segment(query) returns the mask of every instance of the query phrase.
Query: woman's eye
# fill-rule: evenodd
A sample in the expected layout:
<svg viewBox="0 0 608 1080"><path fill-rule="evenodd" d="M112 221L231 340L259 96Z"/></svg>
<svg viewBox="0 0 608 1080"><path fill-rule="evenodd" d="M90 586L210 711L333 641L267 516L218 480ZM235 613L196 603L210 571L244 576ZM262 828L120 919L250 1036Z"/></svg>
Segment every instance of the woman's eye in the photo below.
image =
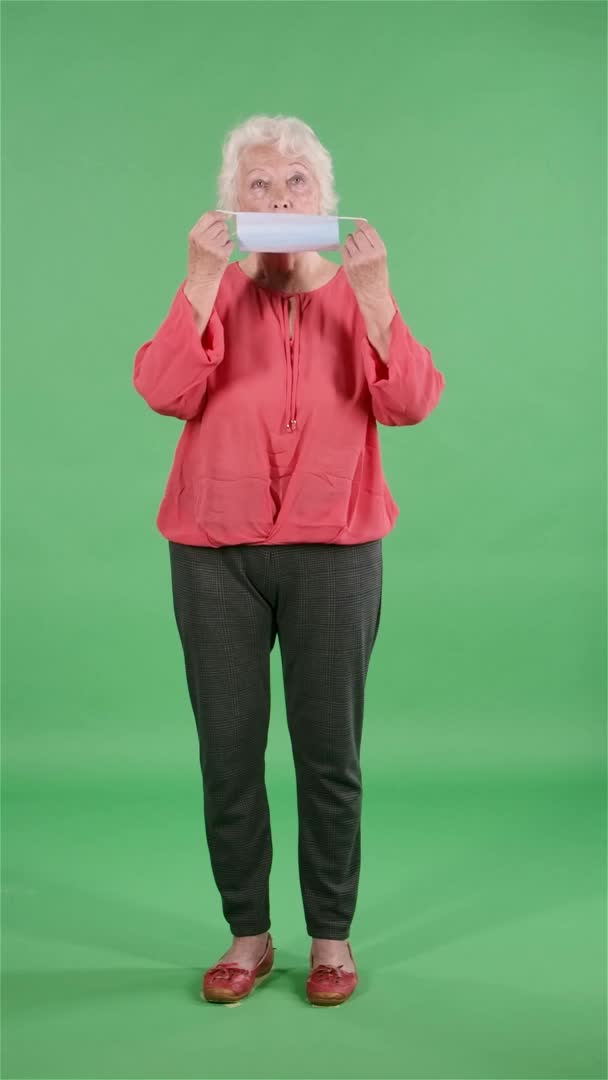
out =
<svg viewBox="0 0 608 1080"><path fill-rule="evenodd" d="M260 178L258 178L252 182L251 186L254 187L259 184L263 185L267 182ZM297 174L290 179L294 180L298 180L302 183L304 183L304 178L301 174Z"/></svg>

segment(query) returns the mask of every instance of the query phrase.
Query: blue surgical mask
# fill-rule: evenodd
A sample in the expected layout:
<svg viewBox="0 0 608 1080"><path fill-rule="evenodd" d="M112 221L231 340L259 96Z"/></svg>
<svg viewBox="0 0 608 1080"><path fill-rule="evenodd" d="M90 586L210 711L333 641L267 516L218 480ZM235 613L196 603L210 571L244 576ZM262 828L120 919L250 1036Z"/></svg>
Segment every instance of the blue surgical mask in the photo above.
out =
<svg viewBox="0 0 608 1080"><path fill-rule="evenodd" d="M339 250L341 246L339 232L339 220L355 221L368 219L330 215L319 215L302 213L226 211L217 211L235 218L236 236L241 252L268 252L289 253L309 251Z"/></svg>

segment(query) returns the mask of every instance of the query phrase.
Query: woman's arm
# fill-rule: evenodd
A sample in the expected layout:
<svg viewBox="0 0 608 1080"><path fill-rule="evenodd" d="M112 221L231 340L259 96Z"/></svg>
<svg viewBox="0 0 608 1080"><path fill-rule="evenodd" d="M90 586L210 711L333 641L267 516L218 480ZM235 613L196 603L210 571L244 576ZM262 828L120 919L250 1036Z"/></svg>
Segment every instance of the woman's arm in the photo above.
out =
<svg viewBox="0 0 608 1080"><path fill-rule="evenodd" d="M364 315L365 334L361 337L360 346L367 381L372 401L372 410L377 421L388 426L405 426L420 423L437 405L445 384L445 377L434 365L430 350L416 340L402 317L392 291L390 295L394 306L392 317L388 321L389 311L375 318L371 312Z"/></svg>
<svg viewBox="0 0 608 1080"><path fill-rule="evenodd" d="M184 294L192 306L197 331L201 336L208 322L213 308L219 285L219 282L203 286L199 284L194 285L190 282L186 281L184 288Z"/></svg>
<svg viewBox="0 0 608 1080"><path fill-rule="evenodd" d="M382 360L387 364L391 334L391 323L396 310L396 306L391 294L383 301L379 301L372 305L368 306L360 302L359 307L362 313L366 327L368 339Z"/></svg>
<svg viewBox="0 0 608 1080"><path fill-rule="evenodd" d="M202 409L209 377L224 357L224 329L214 305L219 286L219 279L204 286L182 283L175 296L168 314L152 339L144 343L135 354L132 382L136 390L154 411L184 420L193 419Z"/></svg>

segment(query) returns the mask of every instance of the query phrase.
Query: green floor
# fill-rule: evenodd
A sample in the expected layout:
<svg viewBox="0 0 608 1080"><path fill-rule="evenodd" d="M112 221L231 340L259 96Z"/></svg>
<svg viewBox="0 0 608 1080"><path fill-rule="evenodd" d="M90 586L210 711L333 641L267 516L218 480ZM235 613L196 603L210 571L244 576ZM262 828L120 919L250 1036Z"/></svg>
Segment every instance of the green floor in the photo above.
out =
<svg viewBox="0 0 608 1080"><path fill-rule="evenodd" d="M196 773L147 787L132 780L109 786L96 779L78 785L72 776L21 785L6 777L3 792L3 1079L226 1078L442 1078L560 1078L588 1080L606 1077L605 794L600 775L582 774L541 780L406 778L392 786L378 781L370 768L365 790L362 876L351 940L361 979L354 996L340 1008L314 1008L304 994L309 939L305 933L297 875L294 788L288 779L269 781L274 851L271 885L275 970L250 998L231 1009L199 999L201 972L218 958L230 941L208 865Z"/></svg>

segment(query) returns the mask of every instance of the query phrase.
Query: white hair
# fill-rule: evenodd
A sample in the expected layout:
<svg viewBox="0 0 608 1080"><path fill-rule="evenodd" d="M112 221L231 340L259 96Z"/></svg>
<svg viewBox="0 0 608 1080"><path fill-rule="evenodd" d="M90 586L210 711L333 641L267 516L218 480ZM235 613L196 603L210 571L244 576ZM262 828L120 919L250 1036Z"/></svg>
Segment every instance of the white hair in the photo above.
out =
<svg viewBox="0 0 608 1080"><path fill-rule="evenodd" d="M334 188L333 166L331 157L310 126L296 117L253 115L226 134L222 149L222 164L217 183L218 200L216 209L225 210L238 210L238 173L240 157L249 146L273 143L281 154L303 155L310 164L320 187L320 214L332 214L336 212L339 198Z"/></svg>

